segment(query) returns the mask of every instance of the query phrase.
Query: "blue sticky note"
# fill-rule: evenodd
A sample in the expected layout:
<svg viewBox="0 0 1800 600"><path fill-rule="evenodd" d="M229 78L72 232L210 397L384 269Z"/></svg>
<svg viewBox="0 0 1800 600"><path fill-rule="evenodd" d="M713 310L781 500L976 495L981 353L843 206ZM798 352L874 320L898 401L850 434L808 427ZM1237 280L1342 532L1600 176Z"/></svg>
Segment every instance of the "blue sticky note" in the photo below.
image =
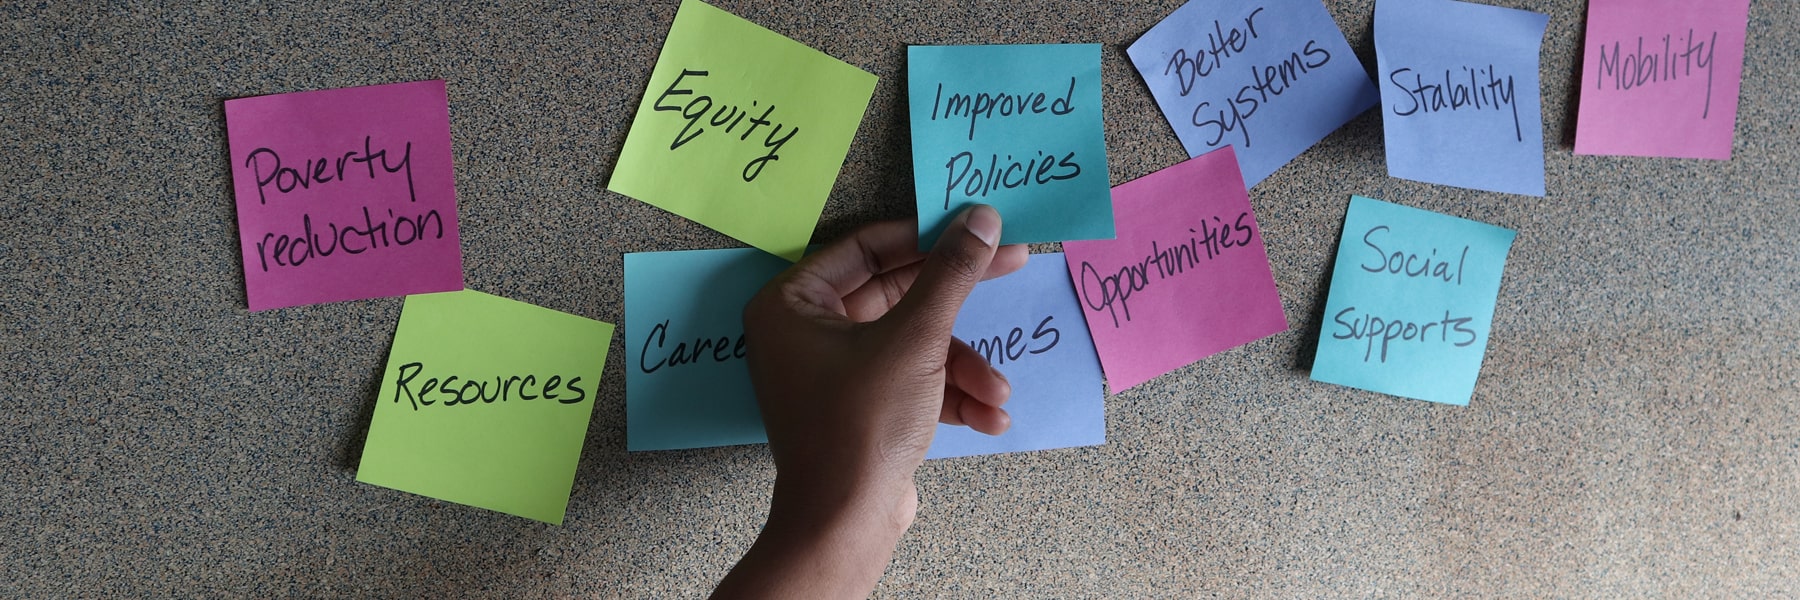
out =
<svg viewBox="0 0 1800 600"><path fill-rule="evenodd" d="M922 248L929 248L949 221L969 205L993 204L1005 218L1002 244L1114 238L1101 102L1100 46L1094 43L1069 45L912 46L908 48L908 87L915 186Z"/></svg>
<svg viewBox="0 0 1800 600"><path fill-rule="evenodd" d="M1140 37L1126 50L1188 154L1195 157L1227 145L1235 147L1244 182L1252 187L1354 117L1376 105L1379 94L1321 0L1190 0Z"/></svg>
<svg viewBox="0 0 1800 600"><path fill-rule="evenodd" d="M1311 375L1313 379L1393 395L1455 405L1467 405L1473 392L1490 334L1492 318L1507 256L1516 232L1501 227L1353 195L1337 252L1318 348Z"/></svg>
<svg viewBox="0 0 1800 600"><path fill-rule="evenodd" d="M741 345L743 307L762 286L788 265L783 260L751 248L626 254L627 448L632 451L678 449L766 442ZM1104 443L1103 389L1098 359L1082 320L1061 254L1035 255L1021 272L978 285L960 314L954 334L988 354L1013 385L1013 400L1006 406L1013 418L1013 428L1002 436L987 436L962 427L940 426L927 458L938 458L1092 445Z"/></svg>
<svg viewBox="0 0 1800 600"><path fill-rule="evenodd" d="M1376 7L1375 33L1387 163L1390 176L1431 183L1514 194L1541 196L1545 194L1539 74L1539 48L1549 17L1540 13L1447 0L1379 0Z"/></svg>

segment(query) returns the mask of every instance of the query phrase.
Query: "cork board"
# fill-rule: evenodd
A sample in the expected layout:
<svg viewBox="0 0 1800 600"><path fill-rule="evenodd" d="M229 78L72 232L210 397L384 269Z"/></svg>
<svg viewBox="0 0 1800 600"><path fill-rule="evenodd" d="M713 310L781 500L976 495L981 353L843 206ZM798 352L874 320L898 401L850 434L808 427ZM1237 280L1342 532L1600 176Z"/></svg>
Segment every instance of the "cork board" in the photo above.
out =
<svg viewBox="0 0 1800 600"><path fill-rule="evenodd" d="M877 597L1688 597L1776 597L1800 594L1800 377L1800 220L1794 85L1800 7L1783 1L1754 3L1733 159L1728 162L1572 156L1574 99L1586 3L1575 0L1495 0L1551 15L1542 53L1547 196L1541 199L1468 191L1386 177L1379 115L1363 114L1252 190L1290 330L1108 398L1106 446L929 463L920 472L921 511L876 593ZM613 347L564 526L560 528L353 482L400 298L246 312L226 154L222 100L252 95L437 78L447 79L466 280L469 287L607 322L622 323L622 252L738 246L718 233L603 189L677 3L657 1L391 7L365 4L91 7L78 3L6 8L0 127L6 209L0 212L0 397L1 595L20 596L155 596L700 597L754 539L774 474L765 447L626 454L621 351ZM1116 185L1186 158L1123 49L1178 3L720 2L720 6L881 77L814 239L913 211L903 62L906 44L1101 42L1109 174ZM1343 212L1353 192L1517 229L1485 365L1470 407L1447 407L1312 382L1306 377ZM1363 65L1373 70L1372 0L1327 3Z"/></svg>

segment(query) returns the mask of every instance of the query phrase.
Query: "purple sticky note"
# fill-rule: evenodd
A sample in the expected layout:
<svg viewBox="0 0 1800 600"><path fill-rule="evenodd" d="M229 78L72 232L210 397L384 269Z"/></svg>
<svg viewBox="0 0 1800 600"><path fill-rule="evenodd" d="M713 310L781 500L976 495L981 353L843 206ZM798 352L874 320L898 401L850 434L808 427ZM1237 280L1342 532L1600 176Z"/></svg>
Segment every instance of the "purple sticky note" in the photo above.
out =
<svg viewBox="0 0 1800 600"><path fill-rule="evenodd" d="M463 289L445 82L436 80L234 99L224 102L249 309L254 311L318 303Z"/></svg>
<svg viewBox="0 0 1800 600"><path fill-rule="evenodd" d="M1539 71L1540 44L1548 22L1548 15L1518 9L1449 0L1377 0L1374 21L1375 44L1382 102L1387 167L1391 176L1424 182L1519 195L1543 196L1546 190Z"/></svg>
<svg viewBox="0 0 1800 600"><path fill-rule="evenodd" d="M1252 187L1351 119L1377 104L1378 92L1321 0L1189 0L1133 43L1126 51L1190 157L1201 155L1227 144L1236 147L1244 180Z"/></svg>
<svg viewBox="0 0 1800 600"><path fill-rule="evenodd" d="M1010 382L1013 393L1004 407L1012 418L1012 428L1000 436L989 436L961 426L940 425L926 458L942 458L1098 445L1105 443L1104 398L1101 369L1091 340L1077 313L1081 312L1065 274L1064 254L1032 254L1025 266L1015 273L980 283L966 298L952 333L988 359Z"/></svg>
<svg viewBox="0 0 1800 600"><path fill-rule="evenodd" d="M1576 154L1675 157L1725 160L1730 158L1744 56L1749 0L1590 0L1575 150Z"/></svg>
<svg viewBox="0 0 1800 600"><path fill-rule="evenodd" d="M1119 392L1211 355L1288 329L1262 237L1250 204L1233 148L1228 146L1113 188L1112 195L1118 236L1115 240L1067 242L1063 243L1071 278L1111 389Z"/></svg>

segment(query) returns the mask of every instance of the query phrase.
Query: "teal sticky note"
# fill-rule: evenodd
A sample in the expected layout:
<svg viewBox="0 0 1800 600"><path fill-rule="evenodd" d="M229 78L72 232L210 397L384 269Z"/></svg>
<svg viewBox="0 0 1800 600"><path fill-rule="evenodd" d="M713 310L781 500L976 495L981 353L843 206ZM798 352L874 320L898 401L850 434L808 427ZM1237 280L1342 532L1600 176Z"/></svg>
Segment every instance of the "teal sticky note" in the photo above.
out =
<svg viewBox="0 0 1800 600"><path fill-rule="evenodd" d="M763 285L790 265L786 260L753 248L625 254L627 422L627 447L630 451L675 449L761 443L767 440L744 364L742 310Z"/></svg>
<svg viewBox="0 0 1800 600"><path fill-rule="evenodd" d="M1353 195L1346 217L1335 263L1312 379L1404 397L1456 405L1467 405L1473 393L1489 337L1503 270L1515 232L1501 227Z"/></svg>
<svg viewBox="0 0 1800 600"><path fill-rule="evenodd" d="M917 46L908 47L908 94L921 248L929 248L951 219L971 204L988 204L997 208L1005 220L1002 244L1115 238L1101 106L1100 46L1096 44L1053 45Z"/></svg>

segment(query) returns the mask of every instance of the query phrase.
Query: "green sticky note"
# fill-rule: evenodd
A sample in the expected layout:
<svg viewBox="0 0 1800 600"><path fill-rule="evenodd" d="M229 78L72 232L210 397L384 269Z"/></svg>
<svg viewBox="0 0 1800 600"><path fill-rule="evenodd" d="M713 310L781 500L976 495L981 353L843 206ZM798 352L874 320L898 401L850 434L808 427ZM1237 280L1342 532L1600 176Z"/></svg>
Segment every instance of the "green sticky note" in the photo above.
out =
<svg viewBox="0 0 1800 600"><path fill-rule="evenodd" d="M795 261L803 254L874 89L876 76L697 0L682 1L608 185L609 189L686 217L766 251Z"/></svg>
<svg viewBox="0 0 1800 600"><path fill-rule="evenodd" d="M407 296L392 347L358 472L358 481L557 524L562 522L613 331L612 325L474 291L464 291Z"/></svg>

